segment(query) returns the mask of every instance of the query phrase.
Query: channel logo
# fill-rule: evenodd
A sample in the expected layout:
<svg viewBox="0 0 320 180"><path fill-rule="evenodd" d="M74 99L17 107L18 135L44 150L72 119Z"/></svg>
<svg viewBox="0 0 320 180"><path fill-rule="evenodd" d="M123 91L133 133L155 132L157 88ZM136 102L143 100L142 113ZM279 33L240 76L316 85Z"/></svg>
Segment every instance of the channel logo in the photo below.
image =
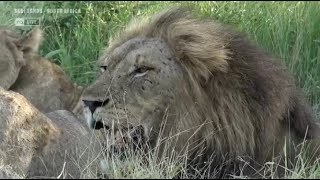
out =
<svg viewBox="0 0 320 180"><path fill-rule="evenodd" d="M24 18L16 18L15 21L15 26L24 26Z"/></svg>
<svg viewBox="0 0 320 180"><path fill-rule="evenodd" d="M40 19L38 18L16 18L15 21L15 26L40 26Z"/></svg>

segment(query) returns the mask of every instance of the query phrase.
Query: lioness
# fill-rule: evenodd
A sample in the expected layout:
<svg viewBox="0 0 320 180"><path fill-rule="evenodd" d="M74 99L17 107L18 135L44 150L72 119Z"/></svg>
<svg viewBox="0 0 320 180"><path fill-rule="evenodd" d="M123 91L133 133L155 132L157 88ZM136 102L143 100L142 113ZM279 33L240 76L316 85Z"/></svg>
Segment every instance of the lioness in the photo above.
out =
<svg viewBox="0 0 320 180"><path fill-rule="evenodd" d="M5 28L1 27L3 28L0 28L0 77L0 87L7 89L11 87L18 77L19 72L21 68L21 67L25 65L25 61L23 58L23 54L14 43L14 38L16 38L16 35L9 30Z"/></svg>
<svg viewBox="0 0 320 180"><path fill-rule="evenodd" d="M0 86L10 90L18 92L23 95L37 108L42 112L50 112L63 109L78 113L77 104L83 91L83 87L75 85L63 71L61 67L38 55L37 53L42 41L42 31L38 28L34 28L32 31L20 37L20 36L9 30L4 31L0 31L0 47L2 50L0 54Z"/></svg>
<svg viewBox="0 0 320 180"><path fill-rule="evenodd" d="M221 173L230 172L241 172L242 164L238 159L244 159L256 170L275 157L280 158L283 153L283 147L287 140L287 148L300 143L305 139L318 138L320 130L313 117L312 111L292 77L280 61L251 42L243 34L233 31L231 28L210 20L204 20L193 17L190 12L182 8L173 8L155 15L151 20L144 20L134 21L112 41L100 59L101 73L97 80L85 90L82 98L86 120L89 127L98 129L103 127L117 132L127 131L136 127L142 127L142 139L153 148L160 145L159 157L163 155L170 157L174 153L188 158L191 165L199 170L205 165L209 165L210 171L223 165ZM242 170L252 176L256 172ZM169 142L166 153L162 147Z"/></svg>
<svg viewBox="0 0 320 180"><path fill-rule="evenodd" d="M5 90L0 87L0 163L0 167L12 167L10 168L0 168L0 175L7 177L48 178L55 178L59 177L64 178L93 178L97 177L98 170L98 159L102 148L99 140L93 132L70 112L63 110L56 111L45 115L39 111L23 96L15 92Z"/></svg>

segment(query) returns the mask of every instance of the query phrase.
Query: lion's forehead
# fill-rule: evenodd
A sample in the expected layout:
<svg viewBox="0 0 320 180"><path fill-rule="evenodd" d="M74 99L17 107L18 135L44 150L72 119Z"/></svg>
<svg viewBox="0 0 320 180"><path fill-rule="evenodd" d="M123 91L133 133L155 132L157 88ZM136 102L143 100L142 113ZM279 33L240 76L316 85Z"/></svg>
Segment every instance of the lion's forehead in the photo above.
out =
<svg viewBox="0 0 320 180"><path fill-rule="evenodd" d="M129 40L120 45L113 49L109 49L105 54L103 58L100 62L101 65L110 67L119 64L122 60L126 59L127 56L132 54L133 51L138 50L137 53L148 53L145 55L151 55L153 54L149 52L160 51L164 54L169 55L170 53L169 49L167 45L164 40L157 38L152 38L138 37Z"/></svg>

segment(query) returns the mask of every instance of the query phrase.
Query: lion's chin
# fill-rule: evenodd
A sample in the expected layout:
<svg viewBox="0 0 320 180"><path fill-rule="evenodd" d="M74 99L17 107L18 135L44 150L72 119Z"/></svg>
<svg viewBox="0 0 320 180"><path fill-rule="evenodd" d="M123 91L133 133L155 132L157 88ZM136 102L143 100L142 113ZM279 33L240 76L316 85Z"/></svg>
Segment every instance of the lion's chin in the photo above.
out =
<svg viewBox="0 0 320 180"><path fill-rule="evenodd" d="M142 151L144 152L146 151L147 143L144 132L144 128L142 126L138 126L138 127L127 129L128 128L124 128L114 131L116 132L112 132L112 129L109 129L107 134L108 138L107 137L108 140L106 145L106 149L110 155L118 154L122 154L129 151L134 152Z"/></svg>

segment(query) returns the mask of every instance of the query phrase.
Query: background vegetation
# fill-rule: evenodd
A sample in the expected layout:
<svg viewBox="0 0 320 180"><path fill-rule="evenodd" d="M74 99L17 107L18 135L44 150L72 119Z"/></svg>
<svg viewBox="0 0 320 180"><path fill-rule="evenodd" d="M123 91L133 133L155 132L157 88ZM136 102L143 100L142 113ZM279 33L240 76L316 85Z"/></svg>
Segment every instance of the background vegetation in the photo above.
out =
<svg viewBox="0 0 320 180"><path fill-rule="evenodd" d="M22 32L30 30L31 26L18 27L14 26L14 22L15 18L20 17L40 18L41 22L41 26L45 33L45 40L40 50L40 54L61 66L74 81L82 85L88 85L94 80L97 68L95 63L99 56L102 49L108 45L108 42L113 33L124 27L129 20L135 16L143 16L150 15L168 6L180 4L193 7L203 17L217 20L224 23L232 25L235 29L246 32L251 39L280 58L295 76L297 80L298 85L304 89L309 101L313 106L315 111L319 116L320 108L320 2L169 2L97 2L93 1L71 2L21 2L0 2L0 25L6 26L10 26L18 31ZM76 14L68 13L47 13L47 9L55 9L57 8L80 9L81 12ZM34 13L16 13L16 9L22 9L35 8L40 8L44 11L38 14Z"/></svg>

